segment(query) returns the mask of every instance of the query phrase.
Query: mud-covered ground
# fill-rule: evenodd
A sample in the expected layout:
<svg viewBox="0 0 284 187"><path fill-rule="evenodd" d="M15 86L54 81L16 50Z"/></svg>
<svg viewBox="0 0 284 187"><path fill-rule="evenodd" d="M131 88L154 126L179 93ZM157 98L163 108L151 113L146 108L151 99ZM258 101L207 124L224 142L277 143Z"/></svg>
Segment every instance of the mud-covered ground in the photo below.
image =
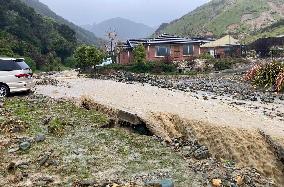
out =
<svg viewBox="0 0 284 187"><path fill-rule="evenodd" d="M191 142L176 148L183 153L184 146L191 153L196 150L192 144L196 140L201 147L201 156L208 149L212 158L216 158L218 163L223 161L234 162L241 172L246 167L249 171L253 168L263 176L271 179L270 184L283 185L283 165L280 160L278 147L283 141L284 130L283 119L283 94L274 93L268 90L260 90L243 81L243 73L239 71L235 72L227 72L193 76L158 76L120 72L113 72L108 75L100 75L95 78L78 78L76 72L66 72L47 76L42 74L41 78L49 80L50 84L40 82L36 89L36 93L55 98L67 98L78 101L81 97L89 97L96 103L136 114L146 121L149 129L158 137L167 141L183 138ZM209 185L214 177L209 174L213 166L211 161L203 163L208 166L205 177ZM266 139L263 133L268 135L272 143ZM234 172L224 171L223 175ZM200 162L192 161L193 165ZM199 164L198 168L205 168ZM222 177L218 176L224 180L229 180Z"/></svg>
<svg viewBox="0 0 284 187"><path fill-rule="evenodd" d="M211 186L215 182L221 181L224 186L236 186L237 184L245 186L273 186L273 181L262 175L255 169L251 167L240 167L232 160L221 160L212 156L207 147L201 144L193 137L186 137L174 140L170 144L155 136L147 136L135 133L125 128L105 128L109 122L109 117L92 109L86 109L66 100L55 100L40 96L14 96L2 101L0 110L1 114L0 121L1 126L0 137L0 152L1 156L0 167L0 186L99 186L103 187L110 186L144 186L148 182L156 183L162 180L172 182L177 186Z"/></svg>
<svg viewBox="0 0 284 187"><path fill-rule="evenodd" d="M198 186L280 186L284 185L283 164L279 150L283 141L284 128L283 121L283 95L267 91L257 90L242 80L242 73L228 73L205 75L200 75L193 77L167 77L121 73L100 76L95 79L77 77L76 72L69 72L39 75L34 95L20 97L16 95L3 101L0 120L1 127L0 152L3 158L0 162L0 186L118 186L144 186L148 181L156 183L163 180L172 182L177 186L185 187ZM115 116L96 111L90 107L79 106L84 98L89 102L136 114L146 122L146 126L151 134L138 134L131 130L132 124L113 126L109 123Z"/></svg>

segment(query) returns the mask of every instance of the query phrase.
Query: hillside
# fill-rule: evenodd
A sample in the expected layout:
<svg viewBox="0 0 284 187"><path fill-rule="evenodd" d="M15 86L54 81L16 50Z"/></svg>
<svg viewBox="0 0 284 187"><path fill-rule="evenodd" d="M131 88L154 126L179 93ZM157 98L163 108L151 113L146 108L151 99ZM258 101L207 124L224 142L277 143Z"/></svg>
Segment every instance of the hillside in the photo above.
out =
<svg viewBox="0 0 284 187"><path fill-rule="evenodd" d="M26 57L33 68L56 68L70 56L77 44L77 42L74 31L68 26L60 24L49 18L43 17L37 13L31 8L27 6L19 0L0 0L0 56L17 56Z"/></svg>
<svg viewBox="0 0 284 187"><path fill-rule="evenodd" d="M284 17L284 0L249 0L251 1L243 0L213 0L189 13L181 18L173 21L167 24L162 24L156 32L159 33L166 33L186 35L192 36L205 35L211 35L220 36L224 34L229 32L237 34L242 33L248 33L255 32L272 24Z"/></svg>
<svg viewBox="0 0 284 187"><path fill-rule="evenodd" d="M113 18L102 22L98 24L89 25L85 25L84 28L88 29L94 33L96 35L102 38L105 38L108 31L114 31L117 33L119 41L120 40L126 40L132 38L142 38L150 36L155 30L149 26L145 25L146 24L137 23L127 19L121 18L117 17L119 18Z"/></svg>
<svg viewBox="0 0 284 187"><path fill-rule="evenodd" d="M35 11L44 16L46 16L54 19L58 23L67 25L71 28L76 32L76 37L80 43L94 44L98 44L99 43L99 39L91 32L80 27L59 16L51 10L50 10L48 6L42 3L38 0L20 0L22 1L27 5L35 9Z"/></svg>
<svg viewBox="0 0 284 187"><path fill-rule="evenodd" d="M282 19L278 21L277 22L272 24L267 27L263 28L256 32L246 38L246 42L250 43L248 42L254 41L259 38L275 37L280 36L284 36L284 19Z"/></svg>

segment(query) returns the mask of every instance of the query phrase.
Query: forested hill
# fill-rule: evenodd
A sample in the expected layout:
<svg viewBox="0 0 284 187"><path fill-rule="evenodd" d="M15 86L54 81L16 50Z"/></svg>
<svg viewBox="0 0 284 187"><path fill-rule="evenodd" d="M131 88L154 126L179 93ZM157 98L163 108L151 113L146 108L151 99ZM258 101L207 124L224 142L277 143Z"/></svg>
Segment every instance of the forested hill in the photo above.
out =
<svg viewBox="0 0 284 187"><path fill-rule="evenodd" d="M77 40L75 36L75 31L66 25L60 24L49 18L41 16L41 15L35 12L35 10L27 6L22 2L18 0L0 0L0 56L15 56L28 57L29 63L37 66L37 68L44 68L55 67L62 62L64 62L72 53L77 44Z"/></svg>
<svg viewBox="0 0 284 187"><path fill-rule="evenodd" d="M185 35L193 36L204 35L211 35L220 36L225 34L229 32L237 35L242 34L251 34L256 32L284 18L284 0L211 0L211 1L191 12L185 15L179 19L175 20L170 23L166 24L162 24L156 33L167 33Z"/></svg>
<svg viewBox="0 0 284 187"><path fill-rule="evenodd" d="M27 5L33 8L34 8L35 11L44 16L46 16L52 18L59 23L67 25L71 28L76 32L76 36L79 42L81 43L94 44L98 45L100 41L100 39L96 37L93 33L80 27L65 19L55 13L51 10L50 10L48 6L42 3L38 0L20 0L22 1Z"/></svg>

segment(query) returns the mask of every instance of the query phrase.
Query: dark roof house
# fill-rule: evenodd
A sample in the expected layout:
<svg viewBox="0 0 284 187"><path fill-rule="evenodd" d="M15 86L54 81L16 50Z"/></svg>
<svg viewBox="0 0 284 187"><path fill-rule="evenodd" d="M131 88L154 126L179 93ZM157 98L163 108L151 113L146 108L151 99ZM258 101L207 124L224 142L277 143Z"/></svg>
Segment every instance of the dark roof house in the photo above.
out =
<svg viewBox="0 0 284 187"><path fill-rule="evenodd" d="M200 46L213 40L198 38L186 38L173 35L164 34L154 38L130 39L123 43L117 46L119 52L118 55L117 62L121 64L128 64L133 62L133 56L132 51L137 45L141 44L145 47L146 53L146 61L160 61L170 56L173 61L186 61L195 56L200 56Z"/></svg>

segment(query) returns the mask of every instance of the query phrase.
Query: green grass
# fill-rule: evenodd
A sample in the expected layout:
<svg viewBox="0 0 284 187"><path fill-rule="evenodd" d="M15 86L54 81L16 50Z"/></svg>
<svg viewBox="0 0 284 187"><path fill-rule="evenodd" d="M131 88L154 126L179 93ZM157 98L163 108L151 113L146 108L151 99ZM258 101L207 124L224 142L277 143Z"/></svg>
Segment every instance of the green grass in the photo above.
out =
<svg viewBox="0 0 284 187"><path fill-rule="evenodd" d="M43 122L48 118L52 119L51 120L51 126L59 126L65 124L72 124L73 126L78 125L85 124L96 125L106 123L107 117L93 110L83 110L82 108L78 108L75 104L65 101L56 101L45 98L36 98L40 102L35 103L30 100L26 100L21 98L14 98L12 99L7 99L4 104L6 109L11 115L24 122L29 124L28 134L34 135L42 131Z"/></svg>
<svg viewBox="0 0 284 187"><path fill-rule="evenodd" d="M46 134L46 140L40 143L32 143L30 150L23 152L17 151L13 157L8 154L9 145L0 149L0 155L3 155L0 165L0 178L10 175L5 168L13 160L30 160L29 168L22 170L30 175L34 173L40 173L59 177L61 183L57 186L70 186L75 180L90 179L94 179L98 181L112 179L119 179L123 181L132 180L136 177L146 175L159 177L160 172L164 174L175 181L176 186L191 186L193 177L201 179L199 175L194 174L187 165L182 156L175 152L170 148L158 142L150 136L144 136L132 133L125 129L117 128L107 129L99 127L107 122L107 117L104 115L94 110L88 110L79 107L67 101L56 101L51 99L39 97L15 97L4 100L4 110L1 110L2 117L5 113L6 118L1 118L0 124L4 124L5 120L14 119L21 121L26 125L25 130L18 133L8 133L0 130L0 138L4 139L18 136L31 138L40 133ZM48 151L52 151L50 158L58 162L58 166L45 166L39 167L38 162L39 158ZM55 127L57 134L47 130L49 126ZM6 186L5 180L1 180L0 185ZM17 126L17 123L12 121L10 126ZM51 117L51 120L46 124L45 120Z"/></svg>

